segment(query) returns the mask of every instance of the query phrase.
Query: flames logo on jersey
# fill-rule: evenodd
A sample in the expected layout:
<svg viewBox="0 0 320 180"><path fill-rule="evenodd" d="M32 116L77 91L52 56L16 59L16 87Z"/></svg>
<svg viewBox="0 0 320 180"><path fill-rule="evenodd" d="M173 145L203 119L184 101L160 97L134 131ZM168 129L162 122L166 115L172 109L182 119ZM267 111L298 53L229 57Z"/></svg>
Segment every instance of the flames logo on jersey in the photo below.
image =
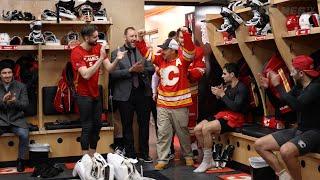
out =
<svg viewBox="0 0 320 180"><path fill-rule="evenodd" d="M170 66L169 66L161 70L161 82L163 86L174 86L179 80L179 76L178 78L179 71L178 67L172 65Z"/></svg>

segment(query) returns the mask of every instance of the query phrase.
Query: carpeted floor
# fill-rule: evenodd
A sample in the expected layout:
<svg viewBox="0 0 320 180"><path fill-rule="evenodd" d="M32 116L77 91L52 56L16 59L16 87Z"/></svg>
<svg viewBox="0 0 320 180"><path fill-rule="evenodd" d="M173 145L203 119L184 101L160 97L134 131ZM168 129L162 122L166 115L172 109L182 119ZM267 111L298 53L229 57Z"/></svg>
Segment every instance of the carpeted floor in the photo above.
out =
<svg viewBox="0 0 320 180"><path fill-rule="evenodd" d="M144 172L144 176L154 178L158 180L193 180L197 179L202 180L219 180L218 175L242 173L240 171L236 171L224 173L206 174L208 173L193 173L193 167L188 167L184 165L184 161L180 159L180 149L178 141L175 141L176 156L174 160L171 161L168 168L162 171L154 171L153 165L155 164L155 160L157 156L156 153L156 148L155 141L156 143L155 129L151 122L150 125L150 154L153 159L154 157L154 163L144 163L138 164L138 167L143 166ZM30 173L26 173L24 174L20 174L0 175L0 180L36 180L41 179L32 177ZM67 179L69 180L77 178L72 178L72 171L65 168L64 172L60 174L60 175L56 177L50 179L60 180Z"/></svg>

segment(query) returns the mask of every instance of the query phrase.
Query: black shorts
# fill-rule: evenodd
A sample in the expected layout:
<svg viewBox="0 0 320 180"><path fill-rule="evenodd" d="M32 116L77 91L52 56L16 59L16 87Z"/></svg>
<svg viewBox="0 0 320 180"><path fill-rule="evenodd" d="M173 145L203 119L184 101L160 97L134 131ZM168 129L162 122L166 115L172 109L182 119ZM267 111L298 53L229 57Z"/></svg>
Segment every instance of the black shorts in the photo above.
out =
<svg viewBox="0 0 320 180"><path fill-rule="evenodd" d="M303 132L294 128L290 129L287 129L275 132L271 134L277 142L279 146L281 146L287 142L291 142L296 145L299 150L300 155L303 155L311 152L316 153L320 153L320 131L314 130L310 130Z"/></svg>
<svg viewBox="0 0 320 180"><path fill-rule="evenodd" d="M220 134L226 133L227 132L231 132L235 131L235 128L230 127L227 123L229 121L222 119L218 119L219 122L221 126L221 129ZM209 122L214 121L212 120L216 120L214 116L210 116L212 117L208 117L207 120Z"/></svg>
<svg viewBox="0 0 320 180"><path fill-rule="evenodd" d="M223 133L235 131L235 129L231 127L226 123L229 121L222 119L218 119L219 123L220 121L221 129L220 134L224 134Z"/></svg>

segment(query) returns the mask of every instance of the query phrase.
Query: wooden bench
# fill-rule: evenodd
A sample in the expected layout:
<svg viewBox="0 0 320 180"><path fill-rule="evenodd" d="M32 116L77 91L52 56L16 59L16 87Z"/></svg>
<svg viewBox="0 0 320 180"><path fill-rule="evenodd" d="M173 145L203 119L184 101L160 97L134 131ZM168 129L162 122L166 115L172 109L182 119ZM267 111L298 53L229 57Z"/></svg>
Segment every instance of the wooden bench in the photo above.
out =
<svg viewBox="0 0 320 180"><path fill-rule="evenodd" d="M81 149L80 142L81 128L77 128L75 129L71 129L49 130L39 130L41 131L30 132L30 135L29 139L30 143L46 143L50 144L51 150L48 156L54 158L58 157L81 156ZM4 133L0 138L0 145L1 149L0 154L0 162L13 161L17 160L19 141L19 137L12 133ZM102 153L106 153L111 152L109 145L113 143L113 127L102 127L100 134L100 139L98 145L97 152Z"/></svg>
<svg viewBox="0 0 320 180"><path fill-rule="evenodd" d="M240 163L250 166L248 161L249 157L258 156L259 156L256 152L253 147L254 143L258 138L257 138L250 136L245 135L241 133L229 132L231 133L226 133L222 135L215 139L215 143L221 143L225 145L231 144L235 146L235 150L233 156L233 160ZM300 162L303 180L313 180L320 179L320 154L314 153L310 153L306 155L299 158ZM276 156L280 157L278 152ZM281 158L279 158L280 160L282 162Z"/></svg>

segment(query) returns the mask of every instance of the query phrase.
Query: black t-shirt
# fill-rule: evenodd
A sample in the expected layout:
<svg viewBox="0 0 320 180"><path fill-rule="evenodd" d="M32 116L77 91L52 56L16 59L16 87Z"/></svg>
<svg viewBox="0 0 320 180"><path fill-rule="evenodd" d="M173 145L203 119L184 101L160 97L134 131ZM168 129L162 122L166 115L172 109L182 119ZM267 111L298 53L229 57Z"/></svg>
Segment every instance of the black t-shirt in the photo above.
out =
<svg viewBox="0 0 320 180"><path fill-rule="evenodd" d="M320 84L318 80L313 80L307 87L303 89L302 86L297 86L299 85L294 86L292 90L288 93L286 93L286 92L282 86L276 86L279 91L281 95L281 99L285 101L293 110L297 112L297 115L298 129L302 131L305 131L313 129L318 130L320 131Z"/></svg>
<svg viewBox="0 0 320 180"><path fill-rule="evenodd" d="M249 101L248 100L248 90L246 86L245 86L240 80L234 88L231 88L231 86L227 86L227 88L225 92L225 96L221 98L221 101L222 103L220 107L225 110L229 110L245 114L248 112Z"/></svg>

